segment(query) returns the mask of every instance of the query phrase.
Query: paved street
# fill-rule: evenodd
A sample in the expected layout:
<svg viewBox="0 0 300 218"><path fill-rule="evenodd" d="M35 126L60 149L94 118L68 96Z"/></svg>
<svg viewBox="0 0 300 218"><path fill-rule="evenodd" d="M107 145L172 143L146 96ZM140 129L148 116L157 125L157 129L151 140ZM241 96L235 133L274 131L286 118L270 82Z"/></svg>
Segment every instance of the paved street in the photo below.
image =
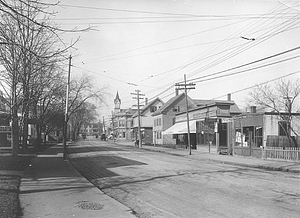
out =
<svg viewBox="0 0 300 218"><path fill-rule="evenodd" d="M71 162L81 174L107 194L126 206L132 209L137 217L298 217L300 213L300 196L299 175L294 173L272 171L210 162L206 159L198 159L178 156L162 153L143 150L137 148L103 142L90 139L69 147L70 158Z"/></svg>

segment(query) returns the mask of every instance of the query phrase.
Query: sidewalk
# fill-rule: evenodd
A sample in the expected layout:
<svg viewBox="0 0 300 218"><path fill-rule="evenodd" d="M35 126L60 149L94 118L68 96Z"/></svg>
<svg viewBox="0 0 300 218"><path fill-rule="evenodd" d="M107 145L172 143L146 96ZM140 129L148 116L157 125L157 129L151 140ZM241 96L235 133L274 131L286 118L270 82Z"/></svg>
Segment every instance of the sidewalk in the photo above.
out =
<svg viewBox="0 0 300 218"><path fill-rule="evenodd" d="M166 153L174 155L184 156L195 159L208 160L208 161L221 163L240 166L256 168L268 170L279 171L289 172L296 173L300 173L300 162L296 162L271 160L265 160L253 157L246 157L226 155L219 155L216 151L216 147L211 147L211 153L209 153L208 147L202 147L198 146L197 150L192 150L190 155L188 149L176 149L163 147L155 146L142 145L142 149L153 151ZM122 141L117 141L114 143L128 146L134 146L134 142Z"/></svg>
<svg viewBox="0 0 300 218"><path fill-rule="evenodd" d="M62 154L62 146L54 146L44 151L40 154L33 158L31 162L25 171L23 178L21 179L20 192L20 200L21 208L23 208L23 217L26 218L49 217L53 218L68 217L91 217L124 218L135 217L131 212L131 210L103 193L102 191L95 187L87 180L77 172L68 160L63 161Z"/></svg>

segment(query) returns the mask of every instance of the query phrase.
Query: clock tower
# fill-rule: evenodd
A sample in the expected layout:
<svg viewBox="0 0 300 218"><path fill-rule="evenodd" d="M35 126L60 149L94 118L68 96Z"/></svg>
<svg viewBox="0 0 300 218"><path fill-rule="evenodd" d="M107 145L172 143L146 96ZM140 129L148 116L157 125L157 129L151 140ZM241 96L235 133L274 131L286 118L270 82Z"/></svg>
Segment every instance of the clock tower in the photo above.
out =
<svg viewBox="0 0 300 218"><path fill-rule="evenodd" d="M116 96L114 100L115 108L114 107L115 112L120 112L121 99L119 97L118 90Z"/></svg>

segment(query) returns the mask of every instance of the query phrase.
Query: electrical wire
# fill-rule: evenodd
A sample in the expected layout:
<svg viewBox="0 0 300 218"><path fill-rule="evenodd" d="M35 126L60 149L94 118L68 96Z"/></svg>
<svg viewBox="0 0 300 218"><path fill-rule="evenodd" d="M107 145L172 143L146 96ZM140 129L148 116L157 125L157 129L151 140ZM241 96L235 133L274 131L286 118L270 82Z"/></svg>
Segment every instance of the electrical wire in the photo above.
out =
<svg viewBox="0 0 300 218"><path fill-rule="evenodd" d="M125 82L127 81L117 79L106 75L101 73L95 72L94 71L82 68L75 65L73 65L71 66L79 69L82 70L95 74L103 76L119 82L124 83L128 85L130 85L137 86L137 85L131 82Z"/></svg>
<svg viewBox="0 0 300 218"><path fill-rule="evenodd" d="M102 60L96 62L110 61L124 59L134 57L138 57L147 55L160 53L167 52L171 51L184 49L198 46L212 44L217 42L221 42L227 40L231 40L241 38L239 37L234 37L236 38L225 39L213 41L204 43L200 43L184 46L172 48L158 51L151 52L138 54L134 55L127 56L123 57L107 59ZM89 62L87 63L92 63L90 62Z"/></svg>
<svg viewBox="0 0 300 218"><path fill-rule="evenodd" d="M251 86L238 90L232 92L229 94L234 94L244 91L254 88L258 86L263 85L268 83L273 82L277 80L279 80L292 75L300 73L300 71L296 71L292 73L289 73L289 74L279 77L278 77L274 79L263 82L255 85ZM224 97L228 96L226 95L228 94L217 97L211 99L218 99Z"/></svg>
<svg viewBox="0 0 300 218"><path fill-rule="evenodd" d="M244 64L231 68L214 73L207 75L202 76L191 79L186 80L187 82L194 81L200 79L202 79L208 77L217 75L230 71L234 70L247 66L264 61L269 59L283 55L297 50L300 49L300 46L293 48L276 54L260 59ZM181 82L182 84L182 81Z"/></svg>
<svg viewBox="0 0 300 218"><path fill-rule="evenodd" d="M241 49L234 52L232 52L221 58L220 58L203 67L194 72L193 74L195 74L199 71L203 72L204 70L208 69L213 66L215 66L215 65L220 63L234 56L236 56L236 55L241 53L241 52L246 50L244 47L242 51ZM250 43L247 48L248 49L254 46L252 42L250 46ZM256 45L260 43L255 43L255 45ZM262 43L262 42L263 41L259 42ZM226 51L225 48L224 51ZM247 47L247 44L246 45Z"/></svg>
<svg viewBox="0 0 300 218"><path fill-rule="evenodd" d="M159 45L164 44L175 41L179 40L193 36L200 34L201 34L226 27L237 24L242 22L244 21L239 21L233 23L224 25L217 27L208 29L182 36L174 38L173 38L156 43L140 47L132 49L117 53L100 57L95 59L87 60L86 59L85 63L93 63L97 61L98 60L102 59L119 55L135 51L147 48L153 47Z"/></svg>
<svg viewBox="0 0 300 218"><path fill-rule="evenodd" d="M184 69L185 70L189 69L187 68L189 65L193 65L193 64L198 62L199 60L199 59L197 60L196 58L196 61L189 62L188 64L184 65L181 67L175 68L175 72L176 70L177 72L178 73ZM214 47L210 49L207 51L205 52L208 53L209 51L213 51L213 50L218 48L220 46L214 46ZM250 27L255 25L256 25L257 22L254 22ZM242 29L248 29L249 27L249 26L246 26ZM276 6L273 10L273 13L276 9L277 11L277 7ZM225 52L228 49L224 49ZM172 70L170 71L168 72L170 72L174 71ZM235 34L231 35L234 36L234 35ZM224 44L223 45L224 47ZM173 76L174 78L174 75Z"/></svg>
<svg viewBox="0 0 300 218"><path fill-rule="evenodd" d="M199 83L212 80L218 79L226 77L240 74L250 71L258 69L269 66L280 63L290 60L297 58L299 58L300 56L296 56L294 57L289 58L279 61L278 61L271 63L256 67L253 68L240 71L228 74L206 79L193 81L195 83Z"/></svg>
<svg viewBox="0 0 300 218"><path fill-rule="evenodd" d="M193 73L191 74L196 74L198 70L199 71L203 71L202 72L207 69L208 69L213 66L215 66L215 65L220 63L228 59L229 58L233 57L234 56L233 54L235 53L231 53L230 57L229 54L225 56L224 55L222 59L214 60L216 61L209 63L211 64L204 66L206 67L201 67L203 68L199 69ZM255 23L254 23L249 27L250 26L245 26L244 29L248 28L246 29L248 29L252 26L258 26L256 21ZM238 53L236 51L235 54L236 55L243 51L244 50L240 50ZM224 48L224 51L228 50L226 49L228 48ZM248 49L252 47L254 46L249 47L248 45ZM264 29L264 27L261 28ZM264 22L265 24L265 21Z"/></svg>

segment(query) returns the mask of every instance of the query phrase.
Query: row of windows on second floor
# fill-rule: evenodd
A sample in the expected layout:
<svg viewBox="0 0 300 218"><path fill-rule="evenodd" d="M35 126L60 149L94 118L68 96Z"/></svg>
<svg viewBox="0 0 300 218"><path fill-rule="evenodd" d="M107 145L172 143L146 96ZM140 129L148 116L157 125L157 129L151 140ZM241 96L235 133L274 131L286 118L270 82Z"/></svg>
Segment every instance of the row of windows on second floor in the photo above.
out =
<svg viewBox="0 0 300 218"><path fill-rule="evenodd" d="M155 118L154 121L154 127L158 126L162 126L162 118ZM172 120L172 124L173 126L176 122L176 117L173 117Z"/></svg>
<svg viewBox="0 0 300 218"><path fill-rule="evenodd" d="M119 121L114 121L114 127L120 127L129 128L133 127L133 120L126 120L128 121L124 120L117 120Z"/></svg>

